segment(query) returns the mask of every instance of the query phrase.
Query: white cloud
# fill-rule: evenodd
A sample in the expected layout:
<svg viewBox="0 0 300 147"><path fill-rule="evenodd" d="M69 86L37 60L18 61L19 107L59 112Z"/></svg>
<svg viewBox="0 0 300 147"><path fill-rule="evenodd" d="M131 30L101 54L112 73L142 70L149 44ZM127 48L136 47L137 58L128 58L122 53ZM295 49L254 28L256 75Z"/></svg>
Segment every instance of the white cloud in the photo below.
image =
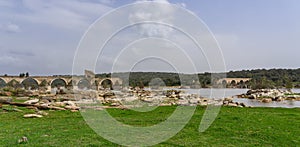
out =
<svg viewBox="0 0 300 147"><path fill-rule="evenodd" d="M99 2L107 5L111 5L115 3L116 0L99 0Z"/></svg>
<svg viewBox="0 0 300 147"><path fill-rule="evenodd" d="M20 32L20 27L16 24L12 23L9 23L5 24L0 24L0 30L5 31L3 32L15 33Z"/></svg>
<svg viewBox="0 0 300 147"><path fill-rule="evenodd" d="M128 19L132 24L141 22L146 21L153 21L159 23L166 22L170 25L172 25L174 17L176 17L174 11L177 11L170 5L174 5L167 0L155 0L151 1L147 0L143 0L141 1L137 1L137 3L146 2L156 2L163 3L160 5L153 5L151 8L147 7L142 8L137 6L135 12L130 15ZM149 24L141 24L137 26L136 27L140 33L142 35L149 36L154 37L152 36L167 38L173 30L172 28L167 26L156 24L151 24L147 23Z"/></svg>
<svg viewBox="0 0 300 147"><path fill-rule="evenodd" d="M99 3L94 3L79 1L66 1L68 0L60 1L47 1L47 2L40 0L23 0L23 7L30 13L20 14L16 15L24 21L28 21L32 23L43 24L49 25L55 27L66 29L71 29L76 30L81 29L85 29L96 19L102 15L106 12L112 9L112 8L103 4Z"/></svg>
<svg viewBox="0 0 300 147"><path fill-rule="evenodd" d="M8 64L13 64L19 61L19 59L12 56L4 55L2 56L0 56L0 62L1 64L10 65Z"/></svg>
<svg viewBox="0 0 300 147"><path fill-rule="evenodd" d="M73 56L74 52L83 32L98 18L105 13L112 9L110 6L98 1L66 0L61 1L55 0L51 1L33 0L25 0L15 1L11 0L3 1L0 0L0 50L0 68L5 70L0 72L14 74L25 70L35 74L67 74L71 72ZM9 32L12 33L18 32L18 34L4 35Z"/></svg>

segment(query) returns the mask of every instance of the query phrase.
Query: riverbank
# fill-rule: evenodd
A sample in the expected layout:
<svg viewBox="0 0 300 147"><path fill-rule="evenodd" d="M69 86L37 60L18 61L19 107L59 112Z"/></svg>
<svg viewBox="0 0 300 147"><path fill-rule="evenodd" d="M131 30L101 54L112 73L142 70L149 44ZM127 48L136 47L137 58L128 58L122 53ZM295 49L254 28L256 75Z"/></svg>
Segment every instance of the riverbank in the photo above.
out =
<svg viewBox="0 0 300 147"><path fill-rule="evenodd" d="M198 106L192 118L183 130L173 137L157 146L280 146L284 145L289 146L297 146L300 142L300 109L296 108L291 109L279 108L250 108L222 107L220 112L216 119L209 129L203 133L198 133L198 127L205 109L203 106ZM16 111L6 112L0 109L0 144L4 146L18 146L18 140L24 136L28 139L27 143L22 144L22 146L119 146L106 140L99 136L89 128L80 114L80 112L60 111L44 111L49 114L42 118L23 118L24 114L32 113L34 110L27 109L20 107L16 107L23 111L17 112ZM141 113L130 110L114 109L107 109L111 115L119 121L134 126L147 126L155 124L165 120L174 110L176 106L167 106L165 107L159 107L153 111ZM8 106L2 106L7 108L17 108Z"/></svg>
<svg viewBox="0 0 300 147"><path fill-rule="evenodd" d="M256 91L245 89L173 89L165 88L167 89L156 90L144 89L142 90L130 89L119 91L103 90L99 91L91 90L72 90L60 91L56 94L46 93L42 93L38 91L15 90L11 91L2 91L2 94L7 96L0 96L0 106L1 108L1 103L27 107L31 108L34 107L37 109L65 110L78 111L81 107L85 107L90 104L94 105L96 103L100 105L102 104L106 106L97 106L96 109L102 109L110 107L115 108L129 109L133 107L154 106L169 106L174 105L195 106L199 105L204 106L211 104L215 104L227 106L240 107L282 107L289 108L300 107L300 101L297 101L297 98L291 99L291 97L297 96L290 92L275 90L256 90ZM246 97L250 99L241 98L237 100L236 95ZM289 97L289 100L284 99Z"/></svg>

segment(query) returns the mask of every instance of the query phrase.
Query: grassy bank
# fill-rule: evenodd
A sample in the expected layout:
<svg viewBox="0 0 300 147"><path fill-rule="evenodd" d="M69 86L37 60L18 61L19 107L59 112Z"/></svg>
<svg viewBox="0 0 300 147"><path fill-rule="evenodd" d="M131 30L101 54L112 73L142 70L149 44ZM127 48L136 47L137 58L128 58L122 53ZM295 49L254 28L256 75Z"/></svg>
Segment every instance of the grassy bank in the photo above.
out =
<svg viewBox="0 0 300 147"><path fill-rule="evenodd" d="M300 144L300 108L293 109L275 108L238 108L222 107L221 111L217 118L209 129L203 133L199 133L198 129L205 107L198 107L193 117L183 130L169 140L156 146L253 146L257 145L270 146L296 146ZM42 118L23 118L22 116L34 110L29 110L22 108L18 108L24 110L21 112L5 112L0 109L0 146L14 146L18 145L23 146L119 146L106 140L99 136L90 129L83 119L79 112L59 111L46 111L50 114ZM109 110L110 114L118 120L130 125L141 126L146 126L158 123L162 121L172 113L175 107L160 107L153 111L145 113L140 113L128 110L112 109ZM21 145L16 142L23 136L28 137L29 142Z"/></svg>

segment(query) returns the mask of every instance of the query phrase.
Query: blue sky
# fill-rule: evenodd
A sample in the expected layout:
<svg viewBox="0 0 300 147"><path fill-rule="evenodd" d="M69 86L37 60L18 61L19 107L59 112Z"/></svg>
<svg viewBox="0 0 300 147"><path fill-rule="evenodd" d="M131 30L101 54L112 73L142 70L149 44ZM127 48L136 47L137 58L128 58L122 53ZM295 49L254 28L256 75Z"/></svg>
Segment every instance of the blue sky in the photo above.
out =
<svg viewBox="0 0 300 147"><path fill-rule="evenodd" d="M91 0L87 1L79 0L50 1L34 0L0 0L0 7L0 74L12 74L17 75L21 72L28 72L35 75L70 74L72 71L73 58L78 44L84 33L93 22L106 13L120 6L132 3L136 1L116 0ZM300 53L300 1L296 0L188 0L167 1L168 3L179 5L193 12L201 19L205 22L218 41L223 53L227 70L234 70L264 68L299 68L298 56ZM109 68L104 66L96 72L107 72ZM111 52L107 50L107 55Z"/></svg>

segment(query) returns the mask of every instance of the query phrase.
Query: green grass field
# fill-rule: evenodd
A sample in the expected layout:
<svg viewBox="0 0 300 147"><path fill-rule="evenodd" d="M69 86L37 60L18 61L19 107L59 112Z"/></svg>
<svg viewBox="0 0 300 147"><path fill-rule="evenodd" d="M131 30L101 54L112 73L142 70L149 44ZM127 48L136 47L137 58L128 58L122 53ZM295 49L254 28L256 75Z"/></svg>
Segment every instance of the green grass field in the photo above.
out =
<svg viewBox="0 0 300 147"><path fill-rule="evenodd" d="M202 133L197 132L205 107L198 107L189 123L177 135L164 142L156 146L300 146L300 108L291 109L279 108L246 108L222 107L220 112L217 118L208 130ZM0 146L89 146L120 146L106 140L99 136L87 125L79 112L59 111L46 111L50 114L42 118L24 118L21 116L34 111L23 108L17 108L23 110L23 112L5 112L0 109ZM146 126L156 124L166 119L173 111L177 107L159 107L153 111L144 113L135 112L130 110L109 109L109 113L118 120L124 123L136 126ZM18 140L25 135L29 141L23 144L18 144ZM11 106L3 106L7 108Z"/></svg>

